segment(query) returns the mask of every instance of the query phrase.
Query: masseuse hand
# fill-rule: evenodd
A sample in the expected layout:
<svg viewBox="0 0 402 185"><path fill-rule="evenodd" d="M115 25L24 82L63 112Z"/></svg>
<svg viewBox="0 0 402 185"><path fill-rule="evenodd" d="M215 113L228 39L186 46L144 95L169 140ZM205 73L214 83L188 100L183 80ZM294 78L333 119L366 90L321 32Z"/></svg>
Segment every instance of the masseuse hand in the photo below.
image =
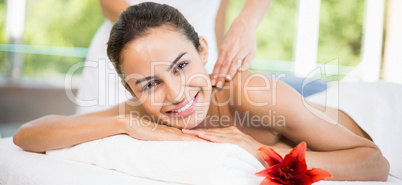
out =
<svg viewBox="0 0 402 185"><path fill-rule="evenodd" d="M182 132L191 135L198 136L198 137L208 141L219 143L230 143L235 144L241 147L257 158L265 167L267 165L260 155L257 150L260 146L264 145L255 140L250 136L241 132L238 128L231 126L232 127L220 128L199 129L195 129L189 130L183 129Z"/></svg>
<svg viewBox="0 0 402 185"><path fill-rule="evenodd" d="M236 19L231 26L224 38L222 45L219 50L219 55L212 74L211 79L212 85L221 88L226 80L230 81L238 71L242 71L247 70L249 66L255 57L256 53L256 44L255 29L248 26L240 19Z"/></svg>
<svg viewBox="0 0 402 185"><path fill-rule="evenodd" d="M144 119L135 119L128 120L130 119L125 120L125 133L132 137L136 139L150 141L206 141L194 135L185 134L179 129L174 127L170 127L163 125L158 124Z"/></svg>

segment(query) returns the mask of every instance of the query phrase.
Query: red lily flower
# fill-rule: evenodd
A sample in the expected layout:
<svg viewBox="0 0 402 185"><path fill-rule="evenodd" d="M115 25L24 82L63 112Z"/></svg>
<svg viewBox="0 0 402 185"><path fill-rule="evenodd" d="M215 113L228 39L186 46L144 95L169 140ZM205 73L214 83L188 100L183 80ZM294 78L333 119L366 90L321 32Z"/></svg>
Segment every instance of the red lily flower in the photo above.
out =
<svg viewBox="0 0 402 185"><path fill-rule="evenodd" d="M275 185L309 185L315 182L332 177L332 174L324 170L318 168L314 168L308 171L305 159L306 143L302 142L299 144L286 155L284 159L277 153L274 150L267 146L263 146L258 149L258 151L266 162L268 163L269 167L261 171L256 173L257 176L262 176L267 177L259 184L262 185L272 184Z"/></svg>

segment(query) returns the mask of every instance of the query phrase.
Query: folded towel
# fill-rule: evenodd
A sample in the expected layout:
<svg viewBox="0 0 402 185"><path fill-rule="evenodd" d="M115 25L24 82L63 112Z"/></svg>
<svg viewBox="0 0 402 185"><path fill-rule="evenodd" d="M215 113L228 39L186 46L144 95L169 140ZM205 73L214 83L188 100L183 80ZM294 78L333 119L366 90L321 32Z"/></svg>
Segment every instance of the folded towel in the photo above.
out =
<svg viewBox="0 0 402 185"><path fill-rule="evenodd" d="M253 174L265 168L256 158L246 151L236 145L224 143L194 142L184 141L144 141L136 140L126 135L117 135L77 145L72 147L57 150L47 151L46 154L48 155L95 165L108 169L113 169L134 176L143 177L170 182L189 184L258 184L262 181L263 177L257 177Z"/></svg>
<svg viewBox="0 0 402 185"><path fill-rule="evenodd" d="M61 158L57 157L48 156L41 154L23 151L23 150L14 144L12 138L0 139L0 155L0 185L17 185L21 184L26 185L56 185L86 184L107 185L113 184L124 185L167 185L180 184L178 183L174 183L150 179L148 178L131 176L114 170L105 169L95 166L69 160L65 160ZM372 182L352 181L348 182L340 181L321 181L316 183L316 185L379 185L402 184L402 181L390 175L387 182ZM236 185L242 183L231 183Z"/></svg>

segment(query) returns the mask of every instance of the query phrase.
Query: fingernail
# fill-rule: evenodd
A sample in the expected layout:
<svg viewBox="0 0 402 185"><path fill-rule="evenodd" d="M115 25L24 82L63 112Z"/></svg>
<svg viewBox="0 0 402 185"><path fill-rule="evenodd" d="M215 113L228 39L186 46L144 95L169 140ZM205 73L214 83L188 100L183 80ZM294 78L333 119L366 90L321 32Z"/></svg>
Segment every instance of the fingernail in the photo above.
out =
<svg viewBox="0 0 402 185"><path fill-rule="evenodd" d="M212 82L212 86L215 86L216 80L217 79L212 79L211 84Z"/></svg>
<svg viewBox="0 0 402 185"><path fill-rule="evenodd" d="M216 87L221 88L222 88L222 81L219 81L216 86Z"/></svg>
<svg viewBox="0 0 402 185"><path fill-rule="evenodd" d="M188 129L182 129L182 132L188 132L190 130Z"/></svg>
<svg viewBox="0 0 402 185"><path fill-rule="evenodd" d="M232 79L230 75L226 75L226 79L229 80L231 80Z"/></svg>
<svg viewBox="0 0 402 185"><path fill-rule="evenodd" d="M242 67L238 70L243 71L243 68Z"/></svg>

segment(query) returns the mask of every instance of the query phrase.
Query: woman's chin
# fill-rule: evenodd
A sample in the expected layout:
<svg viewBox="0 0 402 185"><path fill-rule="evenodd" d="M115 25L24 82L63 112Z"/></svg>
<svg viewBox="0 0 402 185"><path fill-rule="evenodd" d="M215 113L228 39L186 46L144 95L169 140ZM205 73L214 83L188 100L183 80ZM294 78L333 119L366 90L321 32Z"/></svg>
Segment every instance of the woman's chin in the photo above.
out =
<svg viewBox="0 0 402 185"><path fill-rule="evenodd" d="M181 118L176 117L170 120L172 124L170 125L175 127L177 128L184 129L186 129L201 128L203 124L204 120L207 115L204 113L208 111L208 107L206 110L198 110L199 108L197 110L193 112L189 115L185 117L179 117Z"/></svg>

